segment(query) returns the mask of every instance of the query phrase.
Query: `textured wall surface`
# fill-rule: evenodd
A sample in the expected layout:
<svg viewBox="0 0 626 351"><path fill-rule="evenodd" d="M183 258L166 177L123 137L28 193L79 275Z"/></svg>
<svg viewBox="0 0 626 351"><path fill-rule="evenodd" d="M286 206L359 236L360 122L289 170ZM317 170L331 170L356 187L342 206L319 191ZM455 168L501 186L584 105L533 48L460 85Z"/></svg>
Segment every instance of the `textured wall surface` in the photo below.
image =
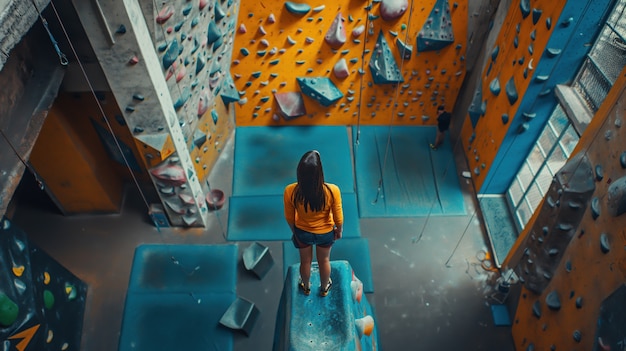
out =
<svg viewBox="0 0 626 351"><path fill-rule="evenodd" d="M523 284L535 281L531 286L523 286L513 326L513 334L518 350L618 350L623 349L626 338L623 319L626 309L623 302L616 304L614 300L623 297L623 284L626 278L626 236L624 230L626 226L626 216L622 213L626 208L626 160L623 121L626 110L626 95L623 89L626 79L623 70L612 90L590 124L574 152L578 155L573 157L564 169L574 167L576 171L568 172L566 178L573 179L573 172L587 173L584 182L593 184L590 201L567 201L568 196L580 188L581 182L563 183L564 191L558 191L545 199L540 212L550 212L553 220L547 220L539 214L535 222L528 223L530 229L521 236L508 263L512 267L518 267ZM547 270L535 267L552 267Z"/></svg>
<svg viewBox="0 0 626 351"><path fill-rule="evenodd" d="M391 19L385 13L397 2L383 1L368 3L342 0L331 4L318 1L301 2L297 12L289 9L285 2L245 1L241 5L233 58L232 73L241 99L237 105L237 124L241 126L295 124L302 125L321 124L325 125L374 124L420 125L433 124L437 103L453 107L465 74L465 62L467 15L467 3L463 1L409 1L404 12ZM314 77L329 78L343 96L326 106L307 96L303 98L306 115L288 120L280 116L274 93L301 92L296 78L310 78ZM370 68L370 63L386 72L382 65L387 65L394 81L400 80L397 92L392 83L377 84ZM418 51L418 35L421 31L421 37L433 51ZM335 29L337 21L344 26L346 39L344 43ZM404 61L399 51L402 44L412 47L411 55L405 50ZM381 34L390 50L386 51L379 44ZM429 36L443 35L443 43L436 39L428 40ZM336 65L343 66L338 77L334 70ZM452 33L454 40L447 41Z"/></svg>
<svg viewBox="0 0 626 351"><path fill-rule="evenodd" d="M524 111L519 110L522 98L526 98L526 91L536 75L542 75L537 68L543 60L550 60L545 53L548 41L553 32L559 28L559 17L566 0L543 3L526 1L512 3L507 16L493 47L489 48L489 56L484 68L482 77L476 88L460 137L465 149L469 165L473 172L473 176L477 189L481 189L498 151L512 125L512 121L519 115L521 120ZM533 139L535 135L527 134L520 137ZM503 169L503 172L516 172L512 169Z"/></svg>
<svg viewBox="0 0 626 351"><path fill-rule="evenodd" d="M137 147L141 152L141 160L147 167L172 225L202 226L207 210L202 182L221 151L221 143L227 139L234 127L233 109L227 107L232 101L224 98L223 93L233 89L229 69L238 3L234 1L175 1L159 4L144 2L99 3L101 8L81 2L73 2L121 110L126 124L134 137Z"/></svg>

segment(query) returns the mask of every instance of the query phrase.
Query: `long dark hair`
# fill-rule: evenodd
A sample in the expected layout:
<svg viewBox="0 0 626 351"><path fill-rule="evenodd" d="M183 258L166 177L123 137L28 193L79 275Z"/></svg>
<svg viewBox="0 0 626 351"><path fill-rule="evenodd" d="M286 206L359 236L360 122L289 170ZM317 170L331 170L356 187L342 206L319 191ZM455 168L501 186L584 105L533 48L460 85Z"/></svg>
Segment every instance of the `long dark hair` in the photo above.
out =
<svg viewBox="0 0 626 351"><path fill-rule="evenodd" d="M313 211L319 211L324 209L326 200L324 188L324 175L319 151L313 150L305 153L302 157L297 168L297 184L294 191L294 205L302 202L305 212L309 209Z"/></svg>

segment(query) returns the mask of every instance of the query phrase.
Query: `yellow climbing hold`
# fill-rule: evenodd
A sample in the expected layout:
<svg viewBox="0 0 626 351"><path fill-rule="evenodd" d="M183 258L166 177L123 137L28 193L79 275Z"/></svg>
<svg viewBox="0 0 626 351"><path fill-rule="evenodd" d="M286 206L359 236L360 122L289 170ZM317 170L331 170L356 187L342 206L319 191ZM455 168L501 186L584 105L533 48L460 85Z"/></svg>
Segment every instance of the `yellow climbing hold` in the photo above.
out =
<svg viewBox="0 0 626 351"><path fill-rule="evenodd" d="M46 285L50 283L51 277L50 279L50 274L48 272L44 272L44 284Z"/></svg>
<svg viewBox="0 0 626 351"><path fill-rule="evenodd" d="M68 295L73 291L73 287L71 285L67 285L65 288L66 295L67 293Z"/></svg>
<svg viewBox="0 0 626 351"><path fill-rule="evenodd" d="M51 342L53 338L53 334L52 330L48 330L48 335L46 341L48 343L50 343Z"/></svg>
<svg viewBox="0 0 626 351"><path fill-rule="evenodd" d="M14 266L12 269L14 275L18 277L21 277L25 269L25 267L23 266Z"/></svg>
<svg viewBox="0 0 626 351"><path fill-rule="evenodd" d="M69 346L69 345L67 342L62 345L61 350L67 350Z"/></svg>

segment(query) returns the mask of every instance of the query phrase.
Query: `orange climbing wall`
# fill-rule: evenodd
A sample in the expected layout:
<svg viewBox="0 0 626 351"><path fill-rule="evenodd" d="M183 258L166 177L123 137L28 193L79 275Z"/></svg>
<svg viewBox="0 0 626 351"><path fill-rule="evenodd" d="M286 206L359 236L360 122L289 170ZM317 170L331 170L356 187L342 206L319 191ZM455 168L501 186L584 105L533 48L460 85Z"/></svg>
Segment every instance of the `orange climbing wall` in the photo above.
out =
<svg viewBox="0 0 626 351"><path fill-rule="evenodd" d="M50 111L30 156L30 161L38 174L45 182L46 190L65 214L88 213L119 213L122 201L124 178L129 177L127 168L114 162L107 153L91 121L102 123L102 115L95 105L92 94L63 94L58 97ZM119 112L117 105L110 94L101 96L101 103L114 128L119 132L124 131L120 126L116 126L114 115ZM126 139L130 136L126 131ZM132 147L133 143L126 143Z"/></svg>
<svg viewBox="0 0 626 351"><path fill-rule="evenodd" d="M380 3L373 2L370 12L365 9L368 3L343 0L330 3L317 0L306 3L314 9L325 4L320 12L310 11L301 18L287 11L282 1L241 1L238 23L246 28L245 34L237 29L231 71L243 104L236 104L236 122L238 126L291 125L349 125L356 124L387 125L435 125L436 105L442 102L453 107L465 75L464 55L466 47L467 3L463 1L449 2L455 42L438 51L417 53L416 36L426 21L436 1L408 1L410 8L397 20L389 23L378 17ZM328 108L307 97L304 98L307 115L287 121L282 118L275 122L272 118L277 111L272 92L300 92L296 77L329 77L345 96ZM397 91L392 84L374 85L368 64L381 29L404 78ZM334 51L323 39L339 11L343 15L347 41ZM411 60L401 61L396 42L396 37L414 47ZM342 57L347 60L350 75L343 79L336 78L332 71L334 66ZM261 57L257 53L260 49L269 51L274 47L285 52ZM352 36L352 30L361 25L371 28L356 38ZM267 20L270 14L275 15L275 24ZM293 46L288 43L288 36L297 41ZM249 51L248 57L241 53L242 47ZM270 44L266 47L260 42L263 38ZM262 72L257 79L251 75L255 72ZM362 75L357 72L361 67L366 72ZM264 35L258 30L262 26L265 31ZM307 38L313 39L313 43L306 43ZM278 59L278 63L269 63Z"/></svg>
<svg viewBox="0 0 626 351"><path fill-rule="evenodd" d="M582 152L587 154L594 173L588 176L595 178L595 190L592 197L598 201L598 217L593 219L591 206L581 210L582 219L563 255L563 259L541 295L536 295L523 287L512 329L517 350L527 350L532 342L535 350L550 350L553 344L556 350L601 350L594 347L599 335L612 351L622 349L626 334L622 325L613 325L615 331L622 335L608 333L596 334L602 303L626 281L626 257L624 249L626 245L626 213L613 217L609 212L609 199L624 197L624 192L608 192L611 184L626 176L626 165L622 166L621 161L626 149L626 132L623 126L626 109L626 71L622 71L614 86L578 144L575 153ZM549 309L545 304L546 296L552 292L557 292L562 306L558 311ZM601 234L607 235L610 250L604 254L601 248ZM537 318L531 310L537 301L542 305L541 316ZM523 259L525 247L515 247L513 256ZM614 311L616 319L625 314L626 307ZM516 244L524 241L531 233L525 231ZM576 331L580 332L581 338L579 343L573 337ZM576 301L579 297L582 303L581 307L576 307ZM599 169L603 177L596 177ZM534 224L533 220L526 228L531 228Z"/></svg>
<svg viewBox="0 0 626 351"><path fill-rule="evenodd" d="M495 60L488 58L482 74L482 99L487 102L486 113L482 116L474 129L468 116L463 126L460 137L465 147L469 168L473 170L479 170L478 174L474 171L473 176L476 189L481 189L486 176L511 123L502 124L502 115L507 113L511 120L515 115L534 73L533 68L539 64L551 33L554 29L566 0L557 0L546 2L533 1L532 7L542 11L542 16L537 23L533 25L532 14L524 19L518 2L512 3L493 48L487 48L489 57L495 48L499 49ZM505 90L505 86L512 76L514 78L519 98L514 104L510 104ZM501 91L497 97L490 90L490 84L496 77L500 80ZM546 25L546 18L551 18L553 23L550 30ZM469 143L472 133L476 133L473 142ZM513 43L517 35L518 43L517 49ZM528 69L527 78L524 78L524 69ZM523 58L523 64L513 64ZM533 48L532 55L528 49L531 44ZM531 33L535 31L534 40ZM519 24L519 34L517 29Z"/></svg>

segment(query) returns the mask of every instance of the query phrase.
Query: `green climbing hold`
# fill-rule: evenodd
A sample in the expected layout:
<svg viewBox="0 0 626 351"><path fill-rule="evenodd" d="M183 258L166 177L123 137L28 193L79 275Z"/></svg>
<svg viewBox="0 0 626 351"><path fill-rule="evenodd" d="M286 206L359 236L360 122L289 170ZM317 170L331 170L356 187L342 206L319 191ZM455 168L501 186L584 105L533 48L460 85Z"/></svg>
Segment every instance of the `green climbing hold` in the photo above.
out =
<svg viewBox="0 0 626 351"><path fill-rule="evenodd" d="M19 312L19 306L12 300L8 296L1 292L0 293L0 325L7 327L13 324L16 320L18 316Z"/></svg>
<svg viewBox="0 0 626 351"><path fill-rule="evenodd" d="M54 306L55 300L54 295L50 291L46 289L43 293L44 303L44 305L46 309L50 309Z"/></svg>

